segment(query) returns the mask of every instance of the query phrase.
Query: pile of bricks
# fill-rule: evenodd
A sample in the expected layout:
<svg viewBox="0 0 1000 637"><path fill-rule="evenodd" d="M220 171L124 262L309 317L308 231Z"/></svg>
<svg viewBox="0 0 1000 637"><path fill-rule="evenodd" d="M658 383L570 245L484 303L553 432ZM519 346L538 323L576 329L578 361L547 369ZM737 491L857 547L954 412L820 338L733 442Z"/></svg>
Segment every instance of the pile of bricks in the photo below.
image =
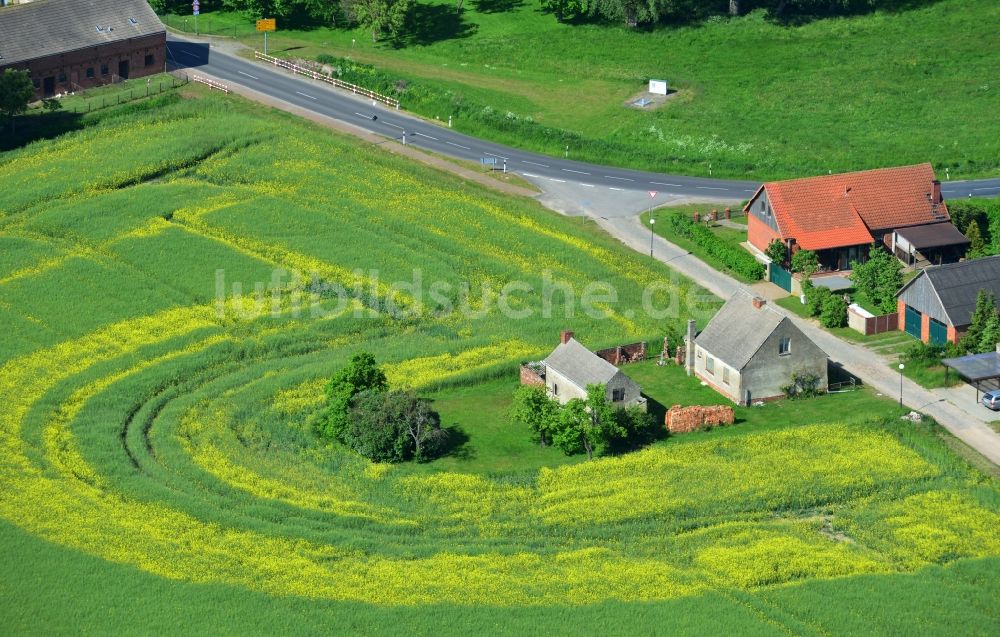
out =
<svg viewBox="0 0 1000 637"><path fill-rule="evenodd" d="M665 422L667 430L671 433L684 433L722 425L730 425L734 423L734 412L732 407L724 405L710 406L697 406L683 407L679 405L674 405L666 413Z"/></svg>

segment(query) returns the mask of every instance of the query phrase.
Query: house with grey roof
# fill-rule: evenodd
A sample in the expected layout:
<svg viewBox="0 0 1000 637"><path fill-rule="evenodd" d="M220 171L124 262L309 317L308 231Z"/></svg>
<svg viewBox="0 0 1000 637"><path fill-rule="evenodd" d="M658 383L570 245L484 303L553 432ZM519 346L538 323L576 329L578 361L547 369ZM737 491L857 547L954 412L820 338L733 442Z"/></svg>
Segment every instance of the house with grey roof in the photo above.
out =
<svg viewBox="0 0 1000 637"><path fill-rule="evenodd" d="M926 343L937 344L956 343L969 327L980 290L990 291L1000 300L1000 256L991 256L954 263L928 267L900 289L897 295L897 309L899 317L899 329Z"/></svg>
<svg viewBox="0 0 1000 637"><path fill-rule="evenodd" d="M790 319L768 305L765 299L757 297L745 290L739 290L731 297L711 320L702 332L695 337L693 351L690 347L687 359L688 371L740 406L784 397L782 387L789 384L794 373L810 373L819 377L819 387L825 391L828 384L827 355L800 330Z"/></svg>
<svg viewBox="0 0 1000 637"><path fill-rule="evenodd" d="M618 407L638 406L644 410L647 402L641 395L641 390L638 384L626 375L617 367L588 349L575 339L572 332L564 331L561 335L560 343L543 362L543 378L546 389L549 395L563 404L574 398L586 399L588 385L603 384L606 388L608 401Z"/></svg>
<svg viewBox="0 0 1000 637"><path fill-rule="evenodd" d="M28 71L35 87L36 98L47 97L122 80L163 72L166 61L166 32L164 26L145 0L38 0L3 8L0 12L0 71L11 69Z"/></svg>

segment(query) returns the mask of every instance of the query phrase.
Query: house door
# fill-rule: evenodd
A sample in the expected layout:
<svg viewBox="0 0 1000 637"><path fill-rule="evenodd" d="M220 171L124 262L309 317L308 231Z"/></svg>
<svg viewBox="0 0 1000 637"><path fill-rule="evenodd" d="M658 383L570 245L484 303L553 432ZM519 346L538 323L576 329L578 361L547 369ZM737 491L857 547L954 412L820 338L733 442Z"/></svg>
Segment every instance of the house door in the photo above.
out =
<svg viewBox="0 0 1000 637"><path fill-rule="evenodd" d="M118 74L122 80L128 79L129 75L129 60L121 60L118 65Z"/></svg>
<svg viewBox="0 0 1000 637"><path fill-rule="evenodd" d="M47 77L43 79L43 96L48 97L53 96L55 92L54 88L55 82L55 77Z"/></svg>

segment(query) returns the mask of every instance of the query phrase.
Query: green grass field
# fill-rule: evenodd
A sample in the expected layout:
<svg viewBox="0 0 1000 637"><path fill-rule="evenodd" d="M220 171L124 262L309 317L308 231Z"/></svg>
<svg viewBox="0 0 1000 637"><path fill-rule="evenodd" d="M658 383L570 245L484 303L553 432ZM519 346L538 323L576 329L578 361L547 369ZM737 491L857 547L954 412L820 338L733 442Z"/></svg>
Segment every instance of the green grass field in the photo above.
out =
<svg viewBox="0 0 1000 637"><path fill-rule="evenodd" d="M816 21L799 27L777 26L758 14L686 27L631 31L616 26L566 25L541 12L537 0L514 3L498 12L492 3L468 5L459 13L448 0L426 0L399 46L373 42L365 31L318 28L302 31L280 29L270 37L270 49L277 54L312 59L319 54L330 54L372 64L386 73L386 87L406 79L403 105L431 118L455 115L460 130L560 156L567 145L572 158L688 174L773 179L932 161L944 180L946 166L953 180L997 174L1000 164L1000 139L982 133L982 124L1000 110L1000 93L995 78L1000 52L994 43L1000 8L994 0L943 0L901 12ZM677 91L662 109L644 113L623 105L645 87L648 78L667 79ZM200 21L215 33L236 34L246 43L262 49L262 37L237 15L207 14ZM193 29L191 16L165 18L173 27Z"/></svg>
<svg viewBox="0 0 1000 637"><path fill-rule="evenodd" d="M899 422L893 405L863 391L744 410L733 427L669 438L634 453L588 462L536 447L504 421L517 363L545 356L564 327L593 347L640 339L658 342L670 322L710 315L720 303L592 228L543 210L534 202L503 197L290 117L192 86L179 92L87 114L77 131L0 156L0 446L0 625L11 634L117 633L448 634L490 633L993 634L998 631L1000 489L994 479L952 454L936 425ZM382 466L314 438L309 427L325 377L362 347L377 354L394 386L411 386L432 399L456 434L451 455L426 465ZM647 362L630 368L657 405L722 400L676 369ZM534 288L507 299L511 310L538 310L546 275L562 285L548 316L507 317L484 291L521 280ZM603 280L618 290L618 300L595 302L598 312L566 316L567 292ZM654 302L678 299L674 318L631 313L652 281L662 284ZM419 288L391 285L412 279L417 265L424 281L451 284L420 302Z"/></svg>

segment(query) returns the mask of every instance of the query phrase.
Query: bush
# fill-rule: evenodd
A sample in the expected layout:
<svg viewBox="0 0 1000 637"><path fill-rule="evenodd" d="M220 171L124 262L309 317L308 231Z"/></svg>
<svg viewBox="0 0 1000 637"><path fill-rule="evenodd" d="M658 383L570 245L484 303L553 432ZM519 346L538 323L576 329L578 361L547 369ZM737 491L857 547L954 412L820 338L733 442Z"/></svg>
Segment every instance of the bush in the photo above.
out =
<svg viewBox="0 0 1000 637"><path fill-rule="evenodd" d="M806 304L809 316L816 317L820 315L827 300L832 297L832 293L828 288L821 286L810 285L808 286L803 286L804 292L806 296Z"/></svg>
<svg viewBox="0 0 1000 637"><path fill-rule="evenodd" d="M901 359L906 363L914 363L937 364L946 355L946 347L941 345L926 344L922 342L918 341L910 345L901 355Z"/></svg>
<svg viewBox="0 0 1000 637"><path fill-rule="evenodd" d="M847 311L848 305L842 296L831 294L823 302L819 318L822 325L827 328L844 327L847 323Z"/></svg>
<svg viewBox="0 0 1000 637"><path fill-rule="evenodd" d="M787 398L794 399L812 397L821 394L823 389L819 387L821 378L820 375L806 371L798 371L793 374L789 384L781 386L781 389Z"/></svg>
<svg viewBox="0 0 1000 637"><path fill-rule="evenodd" d="M673 214L666 217L669 229L687 238L704 250L708 255L722 263L733 272L749 280L762 280L766 271L765 267L746 251L722 240L706 227L696 223L683 214Z"/></svg>

